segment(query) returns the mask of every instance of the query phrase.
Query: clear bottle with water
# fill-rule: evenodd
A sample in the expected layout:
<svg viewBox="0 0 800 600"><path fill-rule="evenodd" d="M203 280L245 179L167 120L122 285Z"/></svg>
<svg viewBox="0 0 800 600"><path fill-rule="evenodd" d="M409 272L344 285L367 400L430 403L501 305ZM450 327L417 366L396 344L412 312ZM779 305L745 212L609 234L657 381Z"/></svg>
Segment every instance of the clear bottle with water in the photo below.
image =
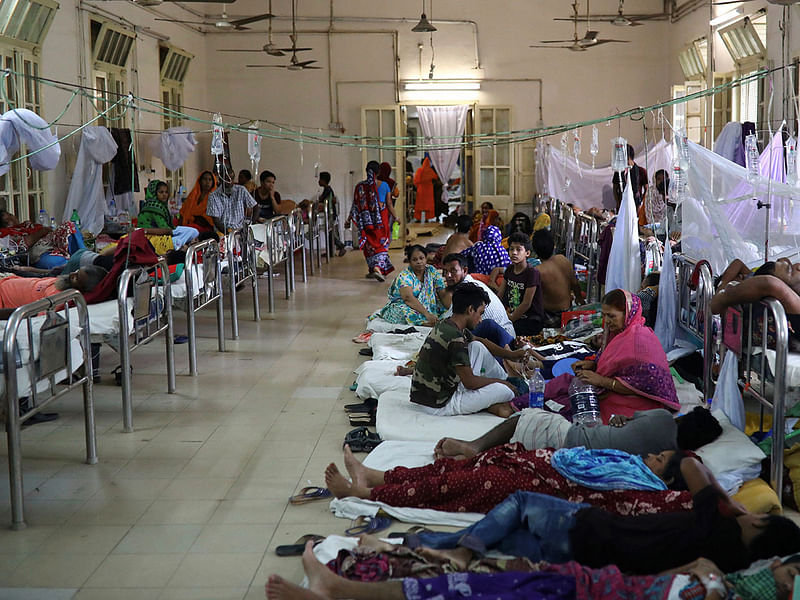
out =
<svg viewBox="0 0 800 600"><path fill-rule="evenodd" d="M759 154L757 138L755 134L751 134L745 137L745 155L748 181L752 183L756 182L760 178L759 165Z"/></svg>
<svg viewBox="0 0 800 600"><path fill-rule="evenodd" d="M50 219L48 213L43 207L39 212L39 223L44 227L48 227L50 224Z"/></svg>
<svg viewBox="0 0 800 600"><path fill-rule="evenodd" d="M121 228L125 232L129 232L131 223L131 218L130 213L126 210L121 210L118 216L118 222Z"/></svg>
<svg viewBox="0 0 800 600"><path fill-rule="evenodd" d="M55 230L57 225L54 217L51 217L50 220L50 225L51 229Z"/></svg>
<svg viewBox="0 0 800 600"><path fill-rule="evenodd" d="M594 386L582 381L577 376L572 379L569 389L569 393L573 424L580 426L593 427L602 423L597 395L597 391Z"/></svg>
<svg viewBox="0 0 800 600"><path fill-rule="evenodd" d="M111 199L108 206L108 212L107 216L109 222L116 222L118 215L115 199Z"/></svg>
<svg viewBox="0 0 800 600"><path fill-rule="evenodd" d="M528 383L529 389L529 407L542 409L544 405L544 401L545 381L540 369L536 368Z"/></svg>
<svg viewBox="0 0 800 600"><path fill-rule="evenodd" d="M627 144L627 140L622 137L617 137L612 139L612 171L619 172L625 171L628 167Z"/></svg>

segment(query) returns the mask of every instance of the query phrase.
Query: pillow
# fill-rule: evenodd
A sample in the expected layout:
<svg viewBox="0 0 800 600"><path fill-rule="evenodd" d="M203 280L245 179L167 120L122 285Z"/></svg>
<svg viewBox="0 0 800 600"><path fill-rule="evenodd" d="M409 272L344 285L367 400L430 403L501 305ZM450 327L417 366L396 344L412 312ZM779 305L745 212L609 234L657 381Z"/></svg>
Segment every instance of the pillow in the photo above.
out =
<svg viewBox="0 0 800 600"><path fill-rule="evenodd" d="M732 498L732 499L741 503L750 512L755 514L766 513L781 514L782 508L776 493L763 479L757 478L744 483L740 489Z"/></svg>
<svg viewBox="0 0 800 600"><path fill-rule="evenodd" d="M712 410L712 415L717 419L722 427L722 433L717 440L700 448L696 452L703 462L714 474L727 472L758 464L765 458L764 452L757 446L742 432L733 426L727 416L720 409Z"/></svg>

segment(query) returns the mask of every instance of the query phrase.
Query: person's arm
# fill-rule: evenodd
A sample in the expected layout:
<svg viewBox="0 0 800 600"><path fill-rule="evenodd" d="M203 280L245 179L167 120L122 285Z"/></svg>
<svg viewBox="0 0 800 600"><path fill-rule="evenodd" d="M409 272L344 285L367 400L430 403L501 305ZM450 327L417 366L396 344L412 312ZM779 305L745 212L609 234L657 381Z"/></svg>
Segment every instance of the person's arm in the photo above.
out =
<svg viewBox="0 0 800 600"><path fill-rule="evenodd" d="M17 309L13 308L9 308L7 309L0 309L0 320L8 320L13 312Z"/></svg>
<svg viewBox="0 0 800 600"><path fill-rule="evenodd" d="M731 282L735 280L742 280L752 273L750 270L740 259L734 259L721 275L717 289L721 289L727 286Z"/></svg>
<svg viewBox="0 0 800 600"><path fill-rule="evenodd" d="M35 231L24 236L26 244L30 248L37 242L48 234L53 231L50 227L43 227Z"/></svg>
<svg viewBox="0 0 800 600"><path fill-rule="evenodd" d="M212 219L214 223L216 229L224 235L225 233L226 235L226 229L224 224L220 218L213 215Z"/></svg>
<svg viewBox="0 0 800 600"><path fill-rule="evenodd" d="M493 383L502 383L511 389L516 396L517 391L512 384L504 380L475 375L472 371L471 366L467 365L465 366L456 366L455 370L461 381L466 389L473 390L480 389Z"/></svg>
<svg viewBox="0 0 800 600"><path fill-rule="evenodd" d="M607 377L600 375L595 371L587 370L581 370L576 376L581 380L594 386L623 395L638 395L638 393L617 379Z"/></svg>
<svg viewBox="0 0 800 600"><path fill-rule="evenodd" d="M730 285L716 293L712 298L710 305L712 313L721 314L728 307L741 304L746 304L758 301L765 297L773 297L781 303L789 314L800 314L800 297L792 289L779 279L770 275L760 275L749 278L735 285Z"/></svg>
<svg viewBox="0 0 800 600"><path fill-rule="evenodd" d="M565 272L569 273L571 293L573 294L576 306L584 303L585 295L578 280L573 267L569 260L565 258L564 264Z"/></svg>
<svg viewBox="0 0 800 600"><path fill-rule="evenodd" d="M409 286L404 286L399 289L400 295L405 304L414 310L426 317L427 322L432 324L436 322L437 317L428 311L420 301L413 295L413 289Z"/></svg>
<svg viewBox="0 0 800 600"><path fill-rule="evenodd" d="M142 228L146 236L147 235L172 235L172 230L168 228Z"/></svg>
<svg viewBox="0 0 800 600"><path fill-rule="evenodd" d="M504 277L499 287L496 292L496 294L501 301L501 302L505 303L504 299L505 295L506 287L506 281Z"/></svg>
<svg viewBox="0 0 800 600"><path fill-rule="evenodd" d="M498 277L505 271L505 267L495 267L489 275L489 281L487 285L494 291L497 292L499 288L496 282Z"/></svg>
<svg viewBox="0 0 800 600"><path fill-rule="evenodd" d="M517 308L509 315L509 319L513 322L517 321L525 315L531 306L537 287L536 285L525 288L525 293L521 302Z"/></svg>
<svg viewBox="0 0 800 600"><path fill-rule="evenodd" d="M452 294L447 289L443 287L436 291L438 297L442 304L448 309L451 307L452 299Z"/></svg>
<svg viewBox="0 0 800 600"><path fill-rule="evenodd" d="M592 360L578 360L572 364L573 372L577 374L578 370L596 370L596 361Z"/></svg>
<svg viewBox="0 0 800 600"><path fill-rule="evenodd" d="M701 490L710 485L713 487L733 515L740 515L749 513L744 506L730 498L726 490L723 489L710 470L703 464L693 457L686 457L681 460L680 468L682 477L686 483L689 492L694 496Z"/></svg>
<svg viewBox="0 0 800 600"><path fill-rule="evenodd" d="M474 340L483 344L493 356L513 360L521 360L525 358L528 352L524 347L518 350L511 350L507 348L501 347L489 340L488 339L475 336Z"/></svg>

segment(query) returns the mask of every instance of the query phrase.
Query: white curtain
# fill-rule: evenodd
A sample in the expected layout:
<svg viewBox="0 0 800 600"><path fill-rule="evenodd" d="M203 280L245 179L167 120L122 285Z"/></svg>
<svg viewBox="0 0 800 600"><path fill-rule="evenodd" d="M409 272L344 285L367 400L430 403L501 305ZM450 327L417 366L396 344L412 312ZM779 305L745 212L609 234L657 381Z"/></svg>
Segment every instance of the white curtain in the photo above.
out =
<svg viewBox="0 0 800 600"><path fill-rule="evenodd" d="M579 166L572 154L568 155L565 160L560 148L550 145L547 150L541 150L539 156L545 159L546 178L540 176L537 164L537 182L546 182L547 189L543 191L543 184L539 183L539 192L546 194L584 210L594 207L615 209L615 202L613 197L612 182L613 172L609 163L592 169L590 164L580 162ZM648 148L646 155L642 150L636 153L635 160L638 165L648 170L648 177L652 178L657 170L663 169L670 173L672 160L672 150L671 143L663 139ZM570 181L569 186L564 189L567 177Z"/></svg>
<svg viewBox="0 0 800 600"><path fill-rule="evenodd" d="M447 183L460 155L460 145L465 129L468 106L463 104L456 106L421 106L417 107L420 122L426 145L446 145L455 147L448 149L437 149L429 151L430 159L444 187L443 195L447 194ZM448 198L444 197L441 199L446 202Z"/></svg>
<svg viewBox="0 0 800 600"><path fill-rule="evenodd" d="M635 204L629 178L624 191L619 213L617 218L608 265L605 288L609 291L616 289L621 289L634 293L639 290L641 283L641 265L637 217Z"/></svg>

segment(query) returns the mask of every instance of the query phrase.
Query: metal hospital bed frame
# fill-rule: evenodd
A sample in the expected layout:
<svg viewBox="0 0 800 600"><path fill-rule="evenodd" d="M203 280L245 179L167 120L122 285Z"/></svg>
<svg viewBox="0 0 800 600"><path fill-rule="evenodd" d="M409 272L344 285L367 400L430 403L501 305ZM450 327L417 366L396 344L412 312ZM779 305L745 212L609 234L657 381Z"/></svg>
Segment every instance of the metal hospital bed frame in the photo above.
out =
<svg viewBox="0 0 800 600"><path fill-rule="evenodd" d="M268 258L267 262L269 312L274 314L275 310L273 273L278 264L284 263L285 287L285 298L290 299L293 281L293 263L291 223L287 216L281 215L268 220L266 224L266 241ZM313 266L313 256L311 261Z"/></svg>
<svg viewBox="0 0 800 600"><path fill-rule="evenodd" d="M206 240L189 247L186 257L184 272L187 293L185 306L188 332L189 371L191 376L197 376L196 313L200 310L212 303L216 303L218 348L219 352L226 352L225 342L222 275L219 243L214 240ZM194 268L197 264L202 265L202 281L198 282L198 293L195 294L195 278L198 274Z"/></svg>
<svg viewBox="0 0 800 600"><path fill-rule="evenodd" d="M567 257L574 263L575 258L586 264L586 303L599 302L599 286L597 280L597 264L599 256L598 238L599 226L596 219L586 214L580 213L575 220L572 249L572 255Z"/></svg>
<svg viewBox="0 0 800 600"><path fill-rule="evenodd" d="M12 521L11 529L20 530L26 527L24 519L24 497L21 446L21 427L24 422L70 391L81 385L83 393L85 437L86 445L86 464L97 464L96 434L95 427L88 309L83 296L75 290L68 290L23 306L16 309L6 323L3 344L3 362L4 368L6 421ZM21 328L26 332L29 346L29 360L21 368L26 369L30 386L30 408L23 415L19 414L20 402L17 377L17 342ZM76 379L72 378L76 367L72 360L72 338L70 330L76 311L70 310L56 311L55 307L70 305L76 307L84 370L83 375ZM54 323L44 320L38 330L39 344L38 356L35 350L32 319L42 313L64 317L63 321ZM57 387L57 376L64 372L68 384ZM37 390L39 382L46 382L47 387L42 393Z"/></svg>
<svg viewBox="0 0 800 600"><path fill-rule="evenodd" d="M752 397L760 403L762 426L764 408L771 409L773 414L770 483L779 498L782 502L783 482L783 464L785 432L785 401L787 390L786 372L789 347L789 330L787 316L781 303L773 298L764 298L760 302L727 309L723 316L722 339L722 351L733 351L739 359L740 375L738 382L743 394ZM768 386L768 363L766 359L767 349L775 350L775 366L770 394ZM761 361L754 361L754 350L761 350Z"/></svg>
<svg viewBox="0 0 800 600"><path fill-rule="evenodd" d="M301 209L295 208L289 217L291 254L290 267L291 276L290 291L294 291L295 287L295 273L296 269L295 262L295 255L299 250L301 254L302 274L302 281L306 284L308 280L307 263L306 240L306 227Z"/></svg>
<svg viewBox="0 0 800 600"><path fill-rule="evenodd" d="M255 241L250 225L246 224L243 228L231 231L226 237L226 252L231 309L232 329L232 338L236 341L239 337L237 286L250 281L253 297L254 322L260 321L260 309L258 293L258 278L255 249Z"/></svg>
<svg viewBox="0 0 800 600"><path fill-rule="evenodd" d="M175 394L174 334L171 292L168 268L165 260L161 259L154 266L129 268L124 271L118 280L118 311L120 324L119 337L119 350L121 362L122 401L123 407L123 427L125 432L133 432L132 381L130 367L131 353L164 332L167 366L168 393ZM128 288L133 287L133 328L131 329L128 317Z"/></svg>

